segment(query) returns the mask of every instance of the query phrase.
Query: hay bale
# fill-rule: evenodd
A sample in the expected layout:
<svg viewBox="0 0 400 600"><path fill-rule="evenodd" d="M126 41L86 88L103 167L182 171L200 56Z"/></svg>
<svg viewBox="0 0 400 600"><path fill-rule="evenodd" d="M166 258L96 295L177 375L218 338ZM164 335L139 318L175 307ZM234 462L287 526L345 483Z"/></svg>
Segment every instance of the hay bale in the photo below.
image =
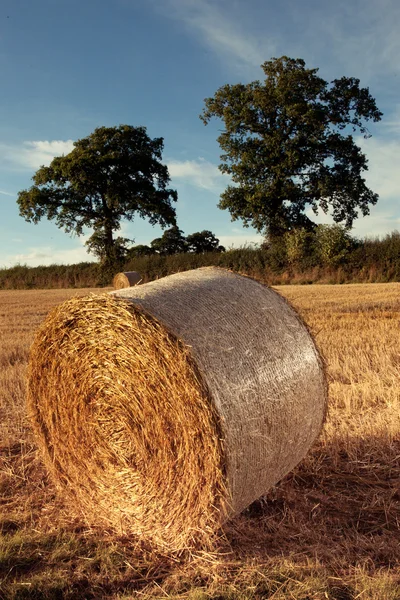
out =
<svg viewBox="0 0 400 600"><path fill-rule="evenodd" d="M141 275L135 271L131 271L129 272L122 272L117 274L113 279L113 286L115 290L126 288L137 285L142 281Z"/></svg>
<svg viewBox="0 0 400 600"><path fill-rule="evenodd" d="M125 533L132 532L171 549L183 549L209 537L225 519L240 512L288 473L302 459L321 430L326 408L326 386L322 363L309 332L290 305L280 295L253 280L213 266L177 274L138 287L112 292L108 295L72 299L57 307L46 320L33 343L30 360L28 402L37 438L56 481L73 494L89 521L107 525Z"/></svg>

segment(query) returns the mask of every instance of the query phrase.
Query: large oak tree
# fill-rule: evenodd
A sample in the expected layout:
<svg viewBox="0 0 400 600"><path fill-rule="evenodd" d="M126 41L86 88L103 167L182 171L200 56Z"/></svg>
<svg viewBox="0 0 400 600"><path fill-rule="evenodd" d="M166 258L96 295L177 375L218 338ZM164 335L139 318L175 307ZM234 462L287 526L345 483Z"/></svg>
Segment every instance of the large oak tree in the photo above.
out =
<svg viewBox="0 0 400 600"><path fill-rule="evenodd" d="M163 227L176 224L176 214L172 202L177 201L177 192L167 187L170 180L167 166L162 164L163 138L150 138L146 132L146 128L121 125L117 127L99 127L89 136L75 142L73 150L67 155L54 158L49 167L42 166L33 176L34 186L19 193L18 200L20 215L30 222L37 223L43 217L55 220L57 226L70 233L81 235L84 228L91 228L95 232L86 244L92 252L101 257L103 263L111 266L118 262L122 241L128 241L114 235L120 228L122 219L133 220L136 214L149 220L151 224L159 224Z"/></svg>
<svg viewBox="0 0 400 600"><path fill-rule="evenodd" d="M370 138L365 122L369 120L379 121L382 115L367 88L359 88L359 79L343 77L329 83L317 75L318 69L306 69L303 59L292 59L284 56L265 62L262 66L265 76L265 82L255 81L247 84L225 85L218 89L214 96L205 100L205 106L201 117L206 125L213 116L222 119L224 128L218 139L222 152L220 170L231 176L233 184L228 186L221 196L219 207L230 211L233 220L242 219L245 225L253 225L259 232L268 233L272 239L295 227L312 227L312 223L304 211L311 207L314 212L331 210L334 220L351 227L360 210L363 216L369 214L369 207L377 202L378 196L368 188L362 175L367 168L367 159L355 142L352 134L356 131Z"/></svg>

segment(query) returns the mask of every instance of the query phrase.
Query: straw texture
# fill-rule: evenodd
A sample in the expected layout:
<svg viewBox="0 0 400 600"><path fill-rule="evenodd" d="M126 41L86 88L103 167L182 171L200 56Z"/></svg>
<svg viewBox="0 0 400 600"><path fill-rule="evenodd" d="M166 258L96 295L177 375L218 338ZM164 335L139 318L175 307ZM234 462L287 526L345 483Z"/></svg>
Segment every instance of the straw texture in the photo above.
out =
<svg viewBox="0 0 400 600"><path fill-rule="evenodd" d="M326 409L326 384L322 364L309 332L290 305L273 291L251 279L212 266L174 275L141 286L117 291L105 296L70 300L53 311L37 335L31 354L28 401L34 427L48 465L57 479L76 499L90 521L104 523L124 532L133 532L174 550L205 542L225 519L241 511L288 473L304 456L321 429Z"/></svg>
<svg viewBox="0 0 400 600"><path fill-rule="evenodd" d="M118 273L113 279L113 286L116 290L130 287L138 284L142 281L142 277L138 272L134 271L126 272Z"/></svg>

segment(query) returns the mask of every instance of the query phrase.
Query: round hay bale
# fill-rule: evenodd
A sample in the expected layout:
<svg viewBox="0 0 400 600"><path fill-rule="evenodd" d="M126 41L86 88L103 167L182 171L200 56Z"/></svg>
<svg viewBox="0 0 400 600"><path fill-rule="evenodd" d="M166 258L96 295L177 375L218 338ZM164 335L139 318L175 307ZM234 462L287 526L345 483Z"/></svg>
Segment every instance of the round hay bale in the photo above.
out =
<svg viewBox="0 0 400 600"><path fill-rule="evenodd" d="M323 365L308 330L292 308L280 295L254 280L219 268L209 267L181 273L140 286L103 295L69 300L52 311L38 333L31 350L28 392L28 402L37 439L56 481L72 494L90 522L104 524L124 533L134 533L175 551L206 541L224 520L242 511L281 479L303 458L322 428L327 398Z"/></svg>
<svg viewBox="0 0 400 600"><path fill-rule="evenodd" d="M142 277L138 272L134 271L128 272L122 272L117 274L113 279L113 287L117 290L137 285L142 281Z"/></svg>

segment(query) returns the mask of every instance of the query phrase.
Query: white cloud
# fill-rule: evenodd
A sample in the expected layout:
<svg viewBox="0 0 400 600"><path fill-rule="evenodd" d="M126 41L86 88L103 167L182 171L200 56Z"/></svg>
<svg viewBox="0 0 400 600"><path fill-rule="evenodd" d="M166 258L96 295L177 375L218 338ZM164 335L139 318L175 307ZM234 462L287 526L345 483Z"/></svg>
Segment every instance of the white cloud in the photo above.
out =
<svg viewBox="0 0 400 600"><path fill-rule="evenodd" d="M8 268L18 264L33 266L59 264L71 264L94 261L96 259L88 254L85 248L81 245L68 249L58 249L52 246L48 245L28 248L26 252L22 253L10 254L3 257L3 266Z"/></svg>
<svg viewBox="0 0 400 600"><path fill-rule="evenodd" d="M22 156L26 165L35 169L36 169L43 165L48 166L54 157L67 154L73 150L73 140L65 140L67 141L57 140L49 141L44 140L44 141L25 141Z"/></svg>
<svg viewBox="0 0 400 600"><path fill-rule="evenodd" d="M168 16L180 21L192 32L197 36L202 44L215 52L217 56L237 69L247 72L249 67L259 67L267 58L275 53L276 45L274 37L265 35L261 38L257 38L254 34L244 30L243 21L238 15L234 16L234 5L227 1L218 3L214 0L168 0L161 4L159 0L155 0L160 9L164 11Z"/></svg>
<svg viewBox="0 0 400 600"><path fill-rule="evenodd" d="M217 166L201 158L194 160L179 161L173 160L168 161L168 169L172 180L176 179L188 184L216 193L221 193L226 186L229 179L228 176L220 172Z"/></svg>
<svg viewBox="0 0 400 600"><path fill-rule="evenodd" d="M221 245L223 245L227 249L233 247L237 248L247 246L252 246L261 244L264 240L263 236L259 234L248 234L244 233L239 235L219 235L215 236L219 239Z"/></svg>
<svg viewBox="0 0 400 600"><path fill-rule="evenodd" d="M15 194L11 193L1 190L0 189L0 194L3 195L11 197L15 197Z"/></svg>
<svg viewBox="0 0 400 600"><path fill-rule="evenodd" d="M4 165L11 169L36 170L43 165L48 167L54 157L70 153L73 148L73 140L39 140L35 141L25 141L20 144L0 144L0 157Z"/></svg>
<svg viewBox="0 0 400 600"><path fill-rule="evenodd" d="M378 236L381 237L396 230L400 232L400 216L395 216L390 210L390 205L386 209L384 201L379 209L379 205L371 210L371 215L358 219L352 232L355 236L360 238L369 237L374 237Z"/></svg>
<svg viewBox="0 0 400 600"><path fill-rule="evenodd" d="M372 236L381 236L400 228L400 207L399 203L400 183L400 171L398 166L400 162L400 141L381 137L375 137L367 140L360 138L355 139L356 144L360 146L368 159L368 171L363 173L367 186L379 195L378 204L370 208L370 215L365 217L360 215L354 222L353 234L359 237ZM311 219L317 223L333 223L331 216L323 214L321 210L317 217L310 209L307 213Z"/></svg>
<svg viewBox="0 0 400 600"><path fill-rule="evenodd" d="M370 215L365 217L361 216L355 221L350 234L358 238L383 236L396 230L400 230L400 215L393 205L383 199L380 199L377 206L371 208ZM325 215L321 210L317 216L310 209L306 213L312 221L318 224L333 224L334 222L330 214Z"/></svg>
<svg viewBox="0 0 400 600"><path fill-rule="evenodd" d="M365 174L365 178L368 185L375 192L379 194L382 199L394 199L398 200L400 193L400 171L399 167L400 161L400 141L397 139L390 139L379 137L375 137L368 140L361 138L355 140L357 144L361 146L369 161L368 165L369 169Z"/></svg>

